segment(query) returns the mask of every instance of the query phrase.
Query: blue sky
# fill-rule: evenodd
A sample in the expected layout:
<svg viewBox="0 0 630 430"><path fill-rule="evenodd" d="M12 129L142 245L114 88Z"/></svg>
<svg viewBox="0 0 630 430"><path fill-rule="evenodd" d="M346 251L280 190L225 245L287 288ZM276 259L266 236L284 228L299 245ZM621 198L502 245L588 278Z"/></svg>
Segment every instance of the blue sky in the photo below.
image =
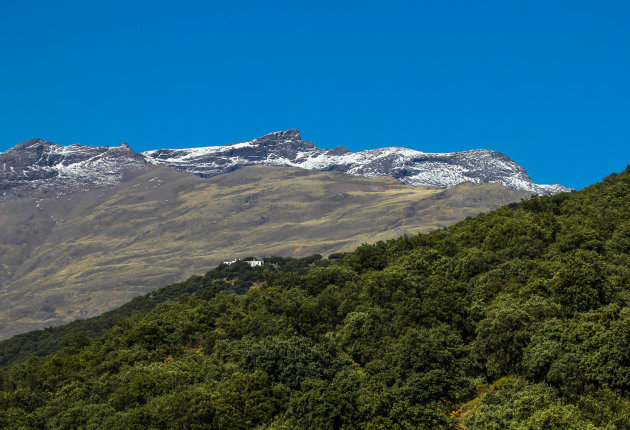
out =
<svg viewBox="0 0 630 430"><path fill-rule="evenodd" d="M303 137L326 149L342 144L354 151L392 145L405 146L428 152L447 152L484 147L503 152L525 167L534 181L581 188L630 163L630 1L487 1L290 2L106 1L4 1L0 7L0 152L30 138L39 137L62 144L113 145L126 141L137 151L157 148L215 145L247 140L278 129L299 128Z"/></svg>

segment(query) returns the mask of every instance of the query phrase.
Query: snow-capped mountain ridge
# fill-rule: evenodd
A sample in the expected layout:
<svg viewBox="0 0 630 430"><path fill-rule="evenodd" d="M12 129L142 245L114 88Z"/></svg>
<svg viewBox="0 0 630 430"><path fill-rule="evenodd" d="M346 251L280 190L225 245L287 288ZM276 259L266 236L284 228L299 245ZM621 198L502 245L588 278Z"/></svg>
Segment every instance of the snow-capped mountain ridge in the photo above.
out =
<svg viewBox="0 0 630 430"><path fill-rule="evenodd" d="M197 147L182 149L160 149L137 153L126 144L113 147L95 147L76 144L64 146L38 139L26 141L0 154L0 195L11 195L51 193L63 194L112 186L158 165L165 165L206 178L230 172L245 166L256 165L284 166L321 171L335 171L363 177L391 176L408 185L450 187L464 182L481 183L498 183L510 188L540 194L552 194L571 190L560 185L542 185L534 183L523 168L504 154L485 149L448 153L428 153L397 146L365 150L355 153L342 146L331 150L318 148L314 143L302 139L297 129L271 133L249 141L226 145Z"/></svg>
<svg viewBox="0 0 630 430"><path fill-rule="evenodd" d="M183 149L165 149L142 152L150 163L163 164L185 171L203 176L213 176L231 171L247 165L268 165L296 167L311 170L328 171L333 170L359 176L392 176L406 184L416 186L454 186L462 182L483 183L499 183L510 188L529 191L538 194L553 194L571 190L560 185L543 185L534 183L523 168L504 154L486 149L479 149L450 153L427 153L403 147L389 147L366 150L354 153L341 146L332 150L320 149L311 142L302 140L298 130L293 129L268 134L253 140L234 144Z"/></svg>
<svg viewBox="0 0 630 430"><path fill-rule="evenodd" d="M115 147L96 147L77 144L64 146L38 139L33 139L22 143L0 154L0 195L30 193L50 193L65 194L72 191L83 191L115 185L128 178L146 170L147 162L143 156L136 153L125 143Z"/></svg>

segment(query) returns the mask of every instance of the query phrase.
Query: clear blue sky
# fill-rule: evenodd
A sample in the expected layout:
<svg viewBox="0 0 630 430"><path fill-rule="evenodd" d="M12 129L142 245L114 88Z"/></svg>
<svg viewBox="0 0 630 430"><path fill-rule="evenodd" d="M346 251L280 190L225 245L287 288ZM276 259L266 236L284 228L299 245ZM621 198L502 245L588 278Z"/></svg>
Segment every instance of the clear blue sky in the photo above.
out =
<svg viewBox="0 0 630 430"><path fill-rule="evenodd" d="M3 1L0 10L0 152L34 136L62 144L113 145L126 141L137 151L165 147L191 147L244 141L273 131L298 127L303 137L327 149L343 144L353 151L397 144L428 152L446 152L485 147L505 153L526 168L536 183L560 183L578 189L630 164L630 1L379 1L343 2L333 1L248 2L228 1L24 1Z"/></svg>

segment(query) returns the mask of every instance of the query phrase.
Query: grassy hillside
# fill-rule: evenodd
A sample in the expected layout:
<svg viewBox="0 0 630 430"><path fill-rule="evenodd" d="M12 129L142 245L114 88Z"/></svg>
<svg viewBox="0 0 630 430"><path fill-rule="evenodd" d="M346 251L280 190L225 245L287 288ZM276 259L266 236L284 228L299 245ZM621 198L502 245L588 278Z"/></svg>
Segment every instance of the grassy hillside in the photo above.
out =
<svg viewBox="0 0 630 430"><path fill-rule="evenodd" d="M264 284L242 296L222 294L211 288L198 297L185 297L122 321L96 340L78 337L59 353L0 371L0 425L9 428L107 428L311 429L507 428L522 429L628 429L630 425L630 168L582 191L525 201L461 222L445 230L362 245L336 265L310 269L307 274L266 273Z"/></svg>
<svg viewBox="0 0 630 430"><path fill-rule="evenodd" d="M57 198L0 203L0 257L0 339L19 333L101 314L127 302L136 296L207 270L225 260L249 255L266 256L277 255L294 257L351 250L363 242L373 242L403 234L432 230L512 201L517 201L526 194L494 185L464 185L447 190L405 186L390 178L363 178L334 173L314 172L288 168L250 167L226 175L205 179L164 168L159 168L110 190Z"/></svg>

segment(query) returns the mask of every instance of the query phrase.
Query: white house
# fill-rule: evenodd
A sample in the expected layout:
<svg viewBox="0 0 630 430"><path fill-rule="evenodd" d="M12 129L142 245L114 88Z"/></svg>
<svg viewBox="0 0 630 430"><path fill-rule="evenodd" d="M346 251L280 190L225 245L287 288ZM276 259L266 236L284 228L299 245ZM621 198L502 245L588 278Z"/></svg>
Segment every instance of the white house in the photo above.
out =
<svg viewBox="0 0 630 430"><path fill-rule="evenodd" d="M228 265L230 265L237 262L238 261L240 261L240 259L233 259L235 260L228 261L224 261L223 264Z"/></svg>
<svg viewBox="0 0 630 430"><path fill-rule="evenodd" d="M262 266L264 265L264 261L258 260L254 260L246 262L252 267Z"/></svg>
<svg viewBox="0 0 630 430"><path fill-rule="evenodd" d="M253 260L251 261L245 261L252 267L260 267L264 265L264 261L260 260ZM229 261L224 261L223 264L228 265L230 265L239 261L241 261L241 259L237 259L239 258Z"/></svg>

